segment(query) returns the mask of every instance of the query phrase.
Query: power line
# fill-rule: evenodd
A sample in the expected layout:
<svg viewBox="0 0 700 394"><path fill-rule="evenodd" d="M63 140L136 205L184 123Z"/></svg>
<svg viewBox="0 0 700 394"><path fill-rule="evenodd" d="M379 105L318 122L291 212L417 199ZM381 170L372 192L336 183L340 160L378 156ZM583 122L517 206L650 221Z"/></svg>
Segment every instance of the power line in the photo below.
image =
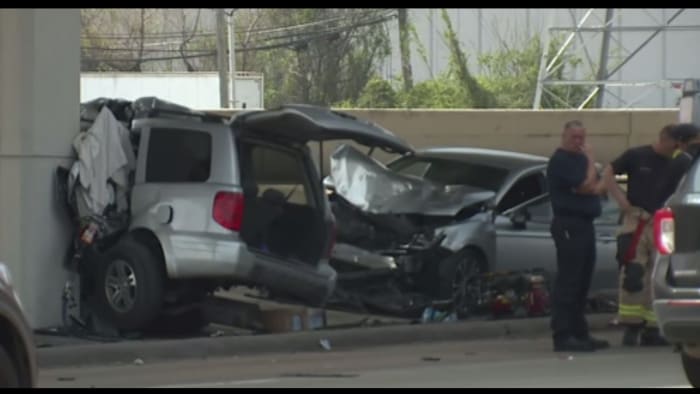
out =
<svg viewBox="0 0 700 394"><path fill-rule="evenodd" d="M314 32L306 32L297 36L302 36L293 41L274 44L252 46L244 46L235 48L235 51L239 51L244 52L248 51L267 50L293 46L307 43L312 40L361 27L382 23L393 18L393 14L385 16L368 21L356 23L348 26L342 26ZM132 48L116 48L92 46L87 46L80 49L116 52L136 51L138 49ZM162 53L175 52L180 53L180 50L166 49L144 49L143 53ZM185 58L214 56L216 51L211 52L205 52L194 55L186 55ZM163 60L182 59L182 56L174 57L146 58L150 61L157 60ZM286 38L288 39L298 35L290 35L282 36L280 35L267 40L272 41L276 39ZM202 52L202 49L194 49L190 50L183 50L182 53L193 52ZM116 61L136 61L127 59L110 59ZM303 37L304 34L308 36Z"/></svg>
<svg viewBox="0 0 700 394"><path fill-rule="evenodd" d="M142 63L156 61L163 61L185 59L202 58L213 57L217 55L216 50L205 52L199 54L193 54L181 56L150 57L141 59L135 58L84 58L83 60L98 62L106 62L110 63L119 62L138 62ZM276 49L294 47L305 44L317 38L328 35L328 33L315 37L284 43L263 46L251 47L243 47L235 49L236 52L259 51ZM359 34L355 35L351 35L351 39L359 36Z"/></svg>
<svg viewBox="0 0 700 394"><path fill-rule="evenodd" d="M275 32L289 30L295 30L306 27L344 20L356 16L366 16L386 12L386 10L364 11L346 15L341 17L330 18L318 21L310 22L302 24L289 25L271 28L261 28L248 30L244 29L235 31L237 34L252 33L262 33ZM134 38L133 35L117 34L98 34L94 35L82 35L80 39L90 39L117 40ZM144 38L149 39L178 38L182 37L183 31L173 32L151 33L147 34ZM197 33L197 36L216 36L216 31L204 31Z"/></svg>

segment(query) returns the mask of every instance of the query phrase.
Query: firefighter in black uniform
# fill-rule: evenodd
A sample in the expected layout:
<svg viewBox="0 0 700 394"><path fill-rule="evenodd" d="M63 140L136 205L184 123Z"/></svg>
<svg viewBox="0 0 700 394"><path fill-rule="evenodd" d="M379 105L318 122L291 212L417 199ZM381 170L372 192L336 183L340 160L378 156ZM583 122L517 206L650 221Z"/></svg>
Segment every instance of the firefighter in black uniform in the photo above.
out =
<svg viewBox="0 0 700 394"><path fill-rule="evenodd" d="M591 338L585 316L587 296L595 266L596 254L596 244L593 220L601 214L601 204L599 195L604 191L604 184L598 177L592 152L585 142L586 130L580 121L575 120L565 123L562 135L562 143L549 160L547 171L547 177L554 217L550 229L555 243L557 259L557 270L552 297L552 314L551 327L553 331L554 351L592 351L608 347L608 341Z"/></svg>
<svg viewBox="0 0 700 394"><path fill-rule="evenodd" d="M694 124L688 123L683 123L675 126L670 132L679 143L679 150L669 165L657 184L655 198L662 207L666 201L675 191L684 175L690 168L693 163L700 155L700 128Z"/></svg>
<svg viewBox="0 0 700 394"><path fill-rule="evenodd" d="M647 345L666 345L665 341L660 337L652 307L651 276L654 252L652 216L662 205L654 195L656 186L663 177L678 143L672 132L674 125L667 125L660 132L658 141L652 145L645 145L628 149L616 159L606 166L603 177L609 194L618 202L622 216L622 223L617 235L618 244L617 257L620 267L618 317L620 322L625 328L622 344L626 346ZM615 174L628 176L626 193L622 191L615 178Z"/></svg>

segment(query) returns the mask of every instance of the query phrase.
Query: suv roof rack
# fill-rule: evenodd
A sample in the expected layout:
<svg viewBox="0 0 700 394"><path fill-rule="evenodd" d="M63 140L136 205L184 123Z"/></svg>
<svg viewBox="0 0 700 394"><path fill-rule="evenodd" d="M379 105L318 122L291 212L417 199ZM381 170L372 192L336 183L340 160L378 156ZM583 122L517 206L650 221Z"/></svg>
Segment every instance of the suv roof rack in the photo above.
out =
<svg viewBox="0 0 700 394"><path fill-rule="evenodd" d="M186 117L199 119L203 122L212 123L224 123L227 118L223 116L193 110L187 107L160 99L156 97L144 97L136 100L132 103L135 119L140 118L152 118L162 116Z"/></svg>

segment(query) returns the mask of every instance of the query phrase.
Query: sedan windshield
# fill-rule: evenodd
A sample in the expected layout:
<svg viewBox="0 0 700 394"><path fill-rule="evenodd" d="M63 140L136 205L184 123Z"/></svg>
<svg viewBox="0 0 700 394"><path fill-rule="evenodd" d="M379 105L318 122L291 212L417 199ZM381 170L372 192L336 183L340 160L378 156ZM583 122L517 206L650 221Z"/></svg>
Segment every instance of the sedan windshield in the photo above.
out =
<svg viewBox="0 0 700 394"><path fill-rule="evenodd" d="M423 158L412 156L407 156L388 165L391 170L400 174L414 176L447 185L464 185L496 192L498 191L508 175L508 170L502 168L468 162L434 158Z"/></svg>

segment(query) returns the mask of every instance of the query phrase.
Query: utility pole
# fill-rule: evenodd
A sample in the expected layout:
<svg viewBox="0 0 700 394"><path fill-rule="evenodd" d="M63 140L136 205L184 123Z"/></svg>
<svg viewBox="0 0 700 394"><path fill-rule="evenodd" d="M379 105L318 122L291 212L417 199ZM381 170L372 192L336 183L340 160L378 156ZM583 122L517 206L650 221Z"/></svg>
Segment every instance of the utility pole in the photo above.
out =
<svg viewBox="0 0 700 394"><path fill-rule="evenodd" d="M408 21L408 10L405 8L398 8L398 15L399 36L400 44L400 50L402 73L404 85L404 91L408 92L413 86L413 80L410 53L410 41Z"/></svg>
<svg viewBox="0 0 700 394"><path fill-rule="evenodd" d="M230 87L231 104L230 108L236 108L235 79L236 72L235 51L235 29L234 14L235 8L230 10L228 27L229 31L229 72L231 88Z"/></svg>
<svg viewBox="0 0 700 394"><path fill-rule="evenodd" d="M606 9L605 28L603 34L600 59L597 78L598 81L606 80L608 76L607 67L609 55L609 47L611 35L611 28L613 21L614 13L614 9L610 8ZM596 108L603 108L603 103L605 89L605 85L598 85L598 90L596 100Z"/></svg>
<svg viewBox="0 0 700 394"><path fill-rule="evenodd" d="M229 108L230 104L229 100L228 85L228 74L226 56L227 56L226 33L226 22L224 9L216 9L216 28L217 62L217 67L219 74L220 106L222 108Z"/></svg>

